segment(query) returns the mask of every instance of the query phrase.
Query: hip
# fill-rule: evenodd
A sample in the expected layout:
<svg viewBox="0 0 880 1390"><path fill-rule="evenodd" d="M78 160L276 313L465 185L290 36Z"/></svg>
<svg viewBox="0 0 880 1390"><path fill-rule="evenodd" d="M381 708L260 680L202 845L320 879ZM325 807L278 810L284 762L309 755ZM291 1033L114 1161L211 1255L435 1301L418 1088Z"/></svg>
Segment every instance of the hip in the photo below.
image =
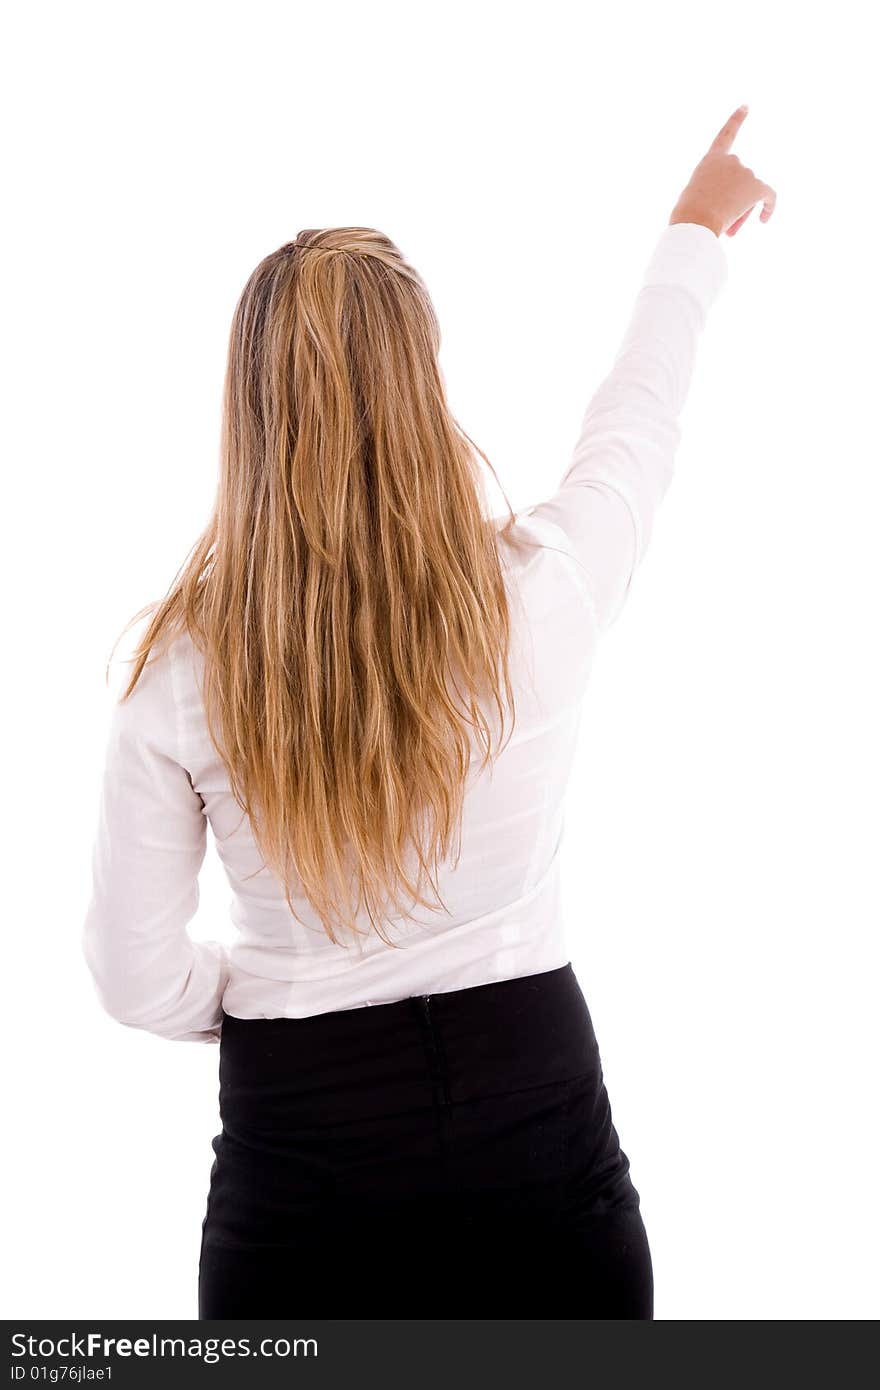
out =
<svg viewBox="0 0 880 1390"><path fill-rule="evenodd" d="M300 1018L244 1019L223 1015L219 1053L221 1132L212 1145L233 1179L259 1178L266 1198L277 1184L279 1197L303 1210L328 1202L397 1201L448 1192L459 1202L501 1201L505 1190L528 1196L533 1205L560 1207L571 1194L595 1208L638 1201L614 1126L591 1016L571 963L543 973L390 1003Z"/></svg>
<svg viewBox="0 0 880 1390"><path fill-rule="evenodd" d="M382 1306L381 1283L394 1284L397 1300L418 1315L461 1315L465 1309L549 1310L645 1307L650 1295L650 1256L626 1157L613 1122L592 1020L571 964L535 975L307 1018L223 1019L220 1043L220 1133L212 1142L215 1158L202 1234L200 1307L248 1309L248 1316L281 1308L320 1313L335 1304L341 1270L378 1281L371 1316ZM399 1281L408 1267L418 1276L411 1289ZM350 1304L363 1310L370 1286Z"/></svg>

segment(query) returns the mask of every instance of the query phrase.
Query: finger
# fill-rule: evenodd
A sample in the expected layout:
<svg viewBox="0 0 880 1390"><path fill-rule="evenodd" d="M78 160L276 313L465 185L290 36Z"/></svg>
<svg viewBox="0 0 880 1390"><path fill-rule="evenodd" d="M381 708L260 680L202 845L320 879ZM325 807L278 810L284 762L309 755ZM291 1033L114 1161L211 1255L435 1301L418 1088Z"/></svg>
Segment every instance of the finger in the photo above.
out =
<svg viewBox="0 0 880 1390"><path fill-rule="evenodd" d="M748 105L743 105L735 111L718 133L710 147L712 151L725 153L729 151L734 139L748 112Z"/></svg>
<svg viewBox="0 0 880 1390"><path fill-rule="evenodd" d="M730 236L734 236L739 229L752 212L753 208L750 208L743 214L727 229L726 234Z"/></svg>
<svg viewBox="0 0 880 1390"><path fill-rule="evenodd" d="M761 183L760 187L764 205L760 215L760 220L767 222L771 217L776 205L777 196L775 190L768 185Z"/></svg>

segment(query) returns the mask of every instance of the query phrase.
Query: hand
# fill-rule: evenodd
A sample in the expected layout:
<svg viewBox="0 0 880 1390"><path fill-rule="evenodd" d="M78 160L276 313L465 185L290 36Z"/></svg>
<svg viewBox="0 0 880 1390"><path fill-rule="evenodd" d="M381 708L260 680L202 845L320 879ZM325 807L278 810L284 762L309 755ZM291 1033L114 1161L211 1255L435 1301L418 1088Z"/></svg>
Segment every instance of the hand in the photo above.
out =
<svg viewBox="0 0 880 1390"><path fill-rule="evenodd" d="M694 170L689 182L681 194L669 219L669 223L694 222L709 227L718 237L723 232L734 236L760 200L764 203L760 216L762 222L768 222L776 205L776 193L769 185L758 179L750 168L743 166L736 155L730 152L733 141L749 109L744 105L732 114L713 141L706 154Z"/></svg>

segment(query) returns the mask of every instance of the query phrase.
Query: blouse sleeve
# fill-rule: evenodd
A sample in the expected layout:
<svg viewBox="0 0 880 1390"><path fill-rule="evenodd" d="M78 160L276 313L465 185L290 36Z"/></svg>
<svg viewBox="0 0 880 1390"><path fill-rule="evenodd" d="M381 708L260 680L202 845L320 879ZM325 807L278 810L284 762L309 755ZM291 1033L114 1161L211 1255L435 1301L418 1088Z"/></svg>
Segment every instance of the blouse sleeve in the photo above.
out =
<svg viewBox="0 0 880 1390"><path fill-rule="evenodd" d="M215 941L195 943L186 929L199 903L198 874L206 852L207 826L203 803L179 758L171 660L167 651L149 659L131 696L112 708L106 745L97 829L92 856L92 893L81 935L82 949L103 1009L118 1022L176 1041L219 1042L222 999L228 975L227 947Z"/></svg>
<svg viewBox="0 0 880 1390"><path fill-rule="evenodd" d="M612 369L589 400L571 461L553 497L526 512L550 522L565 534L566 548L579 564L600 631L616 619L630 590L633 575L647 547L656 511L671 481L674 458L681 434L679 419L688 392L699 339L709 308L727 279L727 259L720 240L711 229L693 222L667 225L654 248Z"/></svg>

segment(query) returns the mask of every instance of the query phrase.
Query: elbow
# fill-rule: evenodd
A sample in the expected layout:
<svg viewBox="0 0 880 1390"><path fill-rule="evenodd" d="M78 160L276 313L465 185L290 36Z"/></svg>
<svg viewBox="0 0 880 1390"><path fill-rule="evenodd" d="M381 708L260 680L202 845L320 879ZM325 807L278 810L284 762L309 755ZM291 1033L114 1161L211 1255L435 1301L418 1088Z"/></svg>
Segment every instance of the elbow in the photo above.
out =
<svg viewBox="0 0 880 1390"><path fill-rule="evenodd" d="M97 998L103 1012L117 1023L129 1027L149 1030L152 1022L150 1011L134 991L131 973L125 968L125 962L115 956L102 945L102 939L92 932L87 923L81 935L81 952Z"/></svg>
<svg viewBox="0 0 880 1390"><path fill-rule="evenodd" d="M189 1021L174 1016L164 1009L145 1003L132 995L119 980L102 978L93 972L92 976L97 998L104 1013L115 1022L127 1028L149 1033L170 1041L192 1041L212 1043L219 1043L220 1025L203 1028L193 1028Z"/></svg>
<svg viewBox="0 0 880 1390"><path fill-rule="evenodd" d="M82 935L82 952L100 1005L106 1015L122 1026L147 1032L171 1041L219 1042L221 1016L220 991L215 992L212 982L200 992L192 987L204 983L194 975L192 963L187 960L180 975L158 970L138 971L130 958L108 946L113 936L103 931L99 934L91 932L87 924ZM200 948L205 957L219 973L220 962L214 955L222 955L223 947L210 945Z"/></svg>
<svg viewBox="0 0 880 1390"><path fill-rule="evenodd" d="M124 1026L149 1030L151 1023L149 1015L125 989L124 982L117 979L110 973L105 973L95 966L93 960L88 960L89 969L96 997L103 1012L114 1021Z"/></svg>

